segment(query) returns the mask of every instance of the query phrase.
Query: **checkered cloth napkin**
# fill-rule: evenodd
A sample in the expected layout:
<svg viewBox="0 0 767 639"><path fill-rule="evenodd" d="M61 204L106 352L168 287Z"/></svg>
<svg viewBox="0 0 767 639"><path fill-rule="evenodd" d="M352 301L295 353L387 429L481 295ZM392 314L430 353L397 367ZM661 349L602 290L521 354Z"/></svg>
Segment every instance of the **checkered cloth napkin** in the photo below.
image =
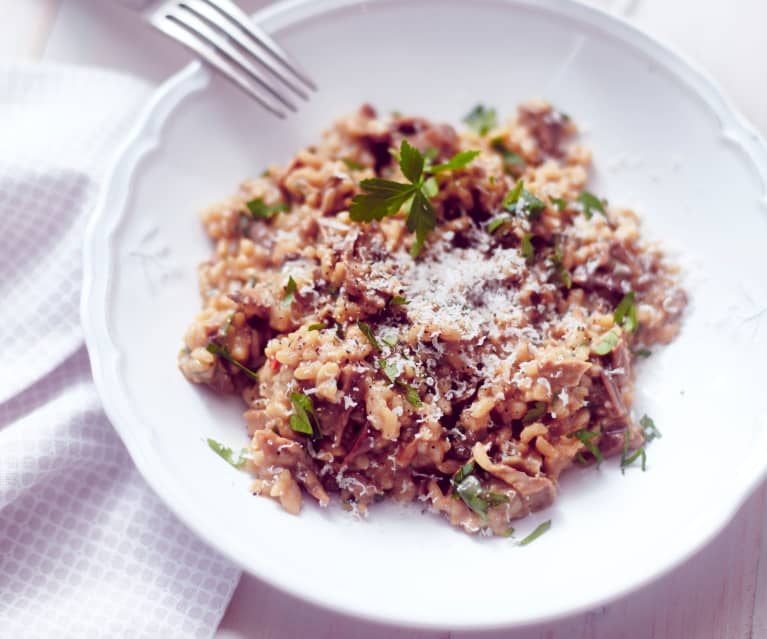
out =
<svg viewBox="0 0 767 639"><path fill-rule="evenodd" d="M25 64L0 64L0 408L0 638L211 637L238 582L239 570L201 543L163 505L143 481L102 410L90 374L78 313L82 272L81 247L84 226L105 176L105 171L148 94L148 86L134 79L103 71Z"/></svg>

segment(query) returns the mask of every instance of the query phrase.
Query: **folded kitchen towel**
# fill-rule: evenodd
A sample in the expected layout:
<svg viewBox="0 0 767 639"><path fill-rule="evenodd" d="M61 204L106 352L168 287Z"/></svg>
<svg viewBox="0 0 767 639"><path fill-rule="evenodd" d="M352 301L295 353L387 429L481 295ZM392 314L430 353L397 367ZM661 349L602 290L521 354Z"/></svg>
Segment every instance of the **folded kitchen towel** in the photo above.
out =
<svg viewBox="0 0 767 639"><path fill-rule="evenodd" d="M0 336L3 349L0 358L0 638L212 637L240 576L237 568L200 542L166 508L145 484L101 409L90 374L79 321L82 234L109 165L150 91L139 80L104 71L32 64L4 64L0 66Z"/></svg>

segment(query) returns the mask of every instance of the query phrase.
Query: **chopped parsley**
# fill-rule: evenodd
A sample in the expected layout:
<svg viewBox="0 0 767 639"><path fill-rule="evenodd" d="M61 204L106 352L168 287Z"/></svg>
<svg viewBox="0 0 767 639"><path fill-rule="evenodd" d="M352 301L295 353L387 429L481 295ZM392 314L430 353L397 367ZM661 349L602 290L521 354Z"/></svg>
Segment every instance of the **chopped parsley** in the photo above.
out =
<svg viewBox="0 0 767 639"><path fill-rule="evenodd" d="M402 207L407 209L406 225L409 231L415 233L415 240L411 247L411 255L417 258L429 233L436 225L436 214L430 199L438 193L438 185L433 176L439 172L456 170L467 165L478 155L479 151L464 151L457 154L447 162L436 166L426 166L426 157L411 145L407 140L403 140L399 152L399 163L402 173L409 182L402 183L380 178L364 179L359 185L365 192L354 196L349 209L351 219L358 222L369 222L395 215Z"/></svg>
<svg viewBox="0 0 767 639"><path fill-rule="evenodd" d="M247 448L241 449L239 456L235 461L234 454L232 449L211 438L207 438L207 444L215 453L233 467L239 469L243 468L247 461Z"/></svg>
<svg viewBox="0 0 767 639"><path fill-rule="evenodd" d="M399 295L394 295L391 299L389 303L392 307L393 306L407 305L411 303L404 297Z"/></svg>
<svg viewBox="0 0 767 639"><path fill-rule="evenodd" d="M531 240L532 240L533 234L525 234L521 240L520 250L528 265L534 264L535 256L535 252L534 247Z"/></svg>
<svg viewBox="0 0 767 639"><path fill-rule="evenodd" d="M495 108L488 108L481 104L477 104L463 119L464 123L481 136L485 135L493 128L497 126L497 116Z"/></svg>
<svg viewBox="0 0 767 639"><path fill-rule="evenodd" d="M282 203L272 206L267 206L261 198L257 198L247 202L246 206L254 219L268 219L275 216L279 213L289 211L289 205Z"/></svg>
<svg viewBox="0 0 767 639"><path fill-rule="evenodd" d="M457 489L458 485L467 477L473 473L475 468L475 461L470 461L459 468L459 470L454 474L452 479L453 487ZM457 498L457 494L453 496Z"/></svg>
<svg viewBox="0 0 767 639"><path fill-rule="evenodd" d="M391 384L395 384L397 380L398 375L398 371L396 367L388 362L385 358L379 358L378 363L379 367Z"/></svg>
<svg viewBox="0 0 767 639"><path fill-rule="evenodd" d="M507 169L524 165L524 159L505 145L501 136L491 139L491 145L492 149L501 155L504 162L504 167Z"/></svg>
<svg viewBox="0 0 767 639"><path fill-rule="evenodd" d="M526 425L536 421L540 417L545 414L547 405L546 402L541 401L537 401L533 408L529 409L524 416L522 422Z"/></svg>
<svg viewBox="0 0 767 639"><path fill-rule="evenodd" d="M613 316L615 324L621 326L625 333L635 331L638 325L636 316L635 295L633 290L624 296L614 312Z"/></svg>
<svg viewBox="0 0 767 639"><path fill-rule="evenodd" d="M624 432L624 439L622 455L620 465L622 474L625 474L625 468L634 463L637 459L641 457L641 468L643 472L646 470L646 454L644 447L640 447L629 456L629 447L630 435L628 429Z"/></svg>
<svg viewBox="0 0 767 639"><path fill-rule="evenodd" d="M527 536L520 541L518 545L521 546L525 546L529 544L535 540L546 532L551 528L551 520L547 520L549 521L544 522L537 527Z"/></svg>
<svg viewBox="0 0 767 639"><path fill-rule="evenodd" d="M322 433L319 427L319 422L313 405L312 398L302 393L292 392L289 397L294 409L294 414L291 415L289 423L292 430L308 435L314 438L320 437Z"/></svg>
<svg viewBox="0 0 767 639"><path fill-rule="evenodd" d="M349 158L342 158L342 161L346 166L349 170L362 170L366 168L364 165Z"/></svg>
<svg viewBox="0 0 767 639"><path fill-rule="evenodd" d="M325 324L321 322L316 322L318 323L313 323L308 326L307 329L309 331L321 330L327 328L326 324Z"/></svg>
<svg viewBox="0 0 767 639"><path fill-rule="evenodd" d="M284 288L284 295L281 303L283 307L287 307L291 305L295 299L295 295L297 291L297 285L292 276L289 276L288 282Z"/></svg>
<svg viewBox="0 0 767 639"><path fill-rule="evenodd" d="M545 203L530 192L524 186L524 182L520 179L511 191L507 194L502 203L502 207L510 212L527 218L532 221L538 218L540 214L546 207Z"/></svg>
<svg viewBox="0 0 767 639"><path fill-rule="evenodd" d="M604 206L605 202L593 194L587 191L584 191L578 196L577 201L582 205L583 213L587 219L591 219L593 216L593 212L596 211L600 213L604 216L606 216L606 212Z"/></svg>
<svg viewBox="0 0 767 639"><path fill-rule="evenodd" d="M380 340L385 344L391 348L395 347L398 341L398 339L396 335L392 335L381 338L383 339Z"/></svg>
<svg viewBox="0 0 767 639"><path fill-rule="evenodd" d="M604 460L602 453L592 440L601 434L597 432L590 431L584 428L576 431L570 434L569 437L578 439L597 461L597 467L599 467Z"/></svg>
<svg viewBox="0 0 767 639"><path fill-rule="evenodd" d="M489 221L487 225L486 229L489 233L493 234L499 229L507 224L511 222L511 217L507 215L501 215Z"/></svg>
<svg viewBox="0 0 767 639"><path fill-rule="evenodd" d="M632 352L633 355L637 357L646 358L650 357L652 355L652 351L646 348L638 348Z"/></svg>
<svg viewBox="0 0 767 639"><path fill-rule="evenodd" d="M420 396L418 392L415 388L403 381L397 380L396 384L405 389L406 393L405 394L407 400L410 404L416 408L422 407L423 403Z"/></svg>
<svg viewBox="0 0 767 639"><path fill-rule="evenodd" d="M569 204L568 204L567 200L566 200L562 198L552 198L552 202L557 210L561 211L567 208Z"/></svg>
<svg viewBox="0 0 767 639"><path fill-rule="evenodd" d="M358 319L357 325L360 330L365 336L376 351L380 351L381 349L380 345L373 334L372 330L368 324L359 320Z"/></svg>
<svg viewBox="0 0 767 639"><path fill-rule="evenodd" d="M472 510L485 519L489 507L500 505L509 502L508 496L502 493L497 493L484 490L478 478L474 475L475 463L471 461L461 467L454 475L451 481L453 488L453 498L462 500Z"/></svg>
<svg viewBox="0 0 767 639"><path fill-rule="evenodd" d="M618 335L614 330L610 330L597 342L593 345L591 350L596 354L601 356L606 355L613 351L620 339Z"/></svg>
<svg viewBox="0 0 767 639"><path fill-rule="evenodd" d="M654 440L662 437L662 435L655 425L654 420L645 414L640 420L640 425L643 431L645 442L648 443Z"/></svg>
<svg viewBox="0 0 767 639"><path fill-rule="evenodd" d="M258 374L234 358L229 351L228 347L219 345L211 341L206 348L207 351L226 360L236 367L238 368L254 381L258 381Z"/></svg>
<svg viewBox="0 0 767 639"><path fill-rule="evenodd" d="M572 279L570 273L564 265L563 262L563 256L560 245L556 245L550 259L557 275L559 278L561 283L568 289L570 289L572 285Z"/></svg>
<svg viewBox="0 0 767 639"><path fill-rule="evenodd" d="M509 538L514 536L514 531L516 530L512 527L509 527L503 534L504 537Z"/></svg>

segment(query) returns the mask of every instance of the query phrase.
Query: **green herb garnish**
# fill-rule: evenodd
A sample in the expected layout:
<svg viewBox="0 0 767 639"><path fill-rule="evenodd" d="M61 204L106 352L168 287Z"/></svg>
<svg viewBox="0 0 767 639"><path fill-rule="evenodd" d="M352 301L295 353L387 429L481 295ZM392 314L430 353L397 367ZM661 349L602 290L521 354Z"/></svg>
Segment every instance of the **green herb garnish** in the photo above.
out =
<svg viewBox="0 0 767 639"><path fill-rule="evenodd" d="M533 236L530 234L525 234L522 238L520 248L522 254L525 259L527 264L530 265L534 263L535 257L534 247L531 241Z"/></svg>
<svg viewBox="0 0 767 639"><path fill-rule="evenodd" d="M242 371L249 377L255 381L258 381L258 374L234 358L226 346L221 346L211 341L206 348L207 351L226 360Z"/></svg>
<svg viewBox="0 0 767 639"><path fill-rule="evenodd" d="M219 456L229 464L235 468L239 469L243 468L247 461L247 448L242 449L236 461L234 458L234 454L232 449L211 438L207 438L208 446Z"/></svg>
<svg viewBox="0 0 767 639"><path fill-rule="evenodd" d="M378 363L380 368L391 384L395 384L397 380L398 375L398 371L396 367L391 364L384 358L379 358Z"/></svg>
<svg viewBox="0 0 767 639"><path fill-rule="evenodd" d="M288 282L284 288L284 295L281 303L283 307L287 307L291 305L295 299L295 295L297 291L297 285L292 276L289 276Z"/></svg>
<svg viewBox="0 0 767 639"><path fill-rule="evenodd" d="M592 351L596 354L602 356L612 352L617 345L620 339L618 335L614 330L611 330L603 336L599 342L592 346Z"/></svg>
<svg viewBox="0 0 767 639"><path fill-rule="evenodd" d="M366 168L364 165L349 158L342 158L342 161L346 166L349 170L362 170Z"/></svg>
<svg viewBox="0 0 767 639"><path fill-rule="evenodd" d="M511 217L507 215L501 215L489 221L487 225L486 229L489 233L494 234L497 230L511 222Z"/></svg>
<svg viewBox="0 0 767 639"><path fill-rule="evenodd" d="M310 324L307 328L307 331L323 330L327 327L325 323L320 322L316 322L318 323L314 323Z"/></svg>
<svg viewBox="0 0 767 639"><path fill-rule="evenodd" d="M397 380L398 385L405 389L406 393L405 395L408 402L413 406L417 408L423 405L422 401L418 392L415 388L403 381Z"/></svg>
<svg viewBox="0 0 767 639"><path fill-rule="evenodd" d="M606 216L606 214L603 201L588 191L584 191L578 196L577 200L582 206L584 214L587 219L592 219L594 210Z"/></svg>
<svg viewBox="0 0 767 639"><path fill-rule="evenodd" d="M457 487L457 492L460 497L469 508L481 516L483 519L486 518L488 507L488 501L483 496L483 488L478 478L474 475L470 475L463 480Z"/></svg>
<svg viewBox="0 0 767 639"><path fill-rule="evenodd" d="M389 303L391 306L408 305L411 303L405 297L398 295L394 295L391 299Z"/></svg>
<svg viewBox="0 0 767 639"><path fill-rule="evenodd" d="M646 444L663 436L662 435L655 425L654 420L645 414L640 420L640 425L642 428Z"/></svg>
<svg viewBox="0 0 767 639"><path fill-rule="evenodd" d="M275 216L279 213L288 211L289 207L286 203L281 203L273 206L269 206L264 203L263 199L257 198L247 202L246 206L254 219L268 219Z"/></svg>
<svg viewBox="0 0 767 639"><path fill-rule="evenodd" d="M408 209L406 224L408 230L415 233L415 239L411 247L411 255L416 258L421 250L429 232L436 226L436 214L430 199L438 193L438 185L432 175L445 171L458 169L470 163L479 152L475 151L466 151L458 153L446 163L432 167L425 166L425 156L412 146L407 140L403 140L399 152L399 162L400 168L408 183L401 183L379 178L365 179L359 185L366 193L354 195L349 210L351 219L358 222L370 222L394 215L403 207Z"/></svg>
<svg viewBox="0 0 767 639"><path fill-rule="evenodd" d="M637 459L641 457L641 466L643 473L646 469L646 453L643 447L638 448L633 454L629 455L629 445L630 435L628 429L624 433L624 439L622 455L620 465L622 474L625 474L625 468L634 463Z"/></svg>
<svg viewBox="0 0 767 639"><path fill-rule="evenodd" d="M638 325L636 316L635 295L633 290L624 296L614 312L613 316L615 324L621 326L625 333L635 331Z"/></svg>
<svg viewBox="0 0 767 639"><path fill-rule="evenodd" d="M537 527L527 536L519 542L518 546L525 546L529 544L536 539L542 535L551 528L551 520L548 520Z"/></svg>
<svg viewBox="0 0 767 639"><path fill-rule="evenodd" d="M601 452L592 440L601 434L598 432L589 431L584 428L569 434L569 437L578 439L593 456L597 461L597 467L599 467L604 460L603 456Z"/></svg>
<svg viewBox="0 0 767 639"><path fill-rule="evenodd" d="M365 336L371 344L375 350L380 351L381 347L373 334L372 330L368 324L364 322L358 320L357 325L360 330Z"/></svg>
<svg viewBox="0 0 767 639"><path fill-rule="evenodd" d="M513 527L509 527L503 534L503 536L507 538L513 537L515 529Z"/></svg>
<svg viewBox="0 0 767 639"><path fill-rule="evenodd" d="M568 206L568 201L562 198L552 198L552 202L557 210L561 211L567 208Z"/></svg>
<svg viewBox="0 0 767 639"><path fill-rule="evenodd" d="M391 348L395 347L398 341L398 339L396 335L391 335L389 336L383 337L381 341L385 344Z"/></svg>
<svg viewBox="0 0 767 639"><path fill-rule="evenodd" d="M544 414L545 414L547 405L546 402L541 401L537 401L533 408L529 409L524 416L522 422L526 425L531 423L535 421Z"/></svg>
<svg viewBox="0 0 767 639"><path fill-rule="evenodd" d="M487 108L481 104L477 104L462 120L473 130L481 136L485 135L493 128L497 125L497 116L495 108Z"/></svg>
<svg viewBox="0 0 767 639"><path fill-rule="evenodd" d="M637 357L646 358L650 357L652 355L652 351L646 348L638 348L632 352L633 355Z"/></svg>
<svg viewBox="0 0 767 639"><path fill-rule="evenodd" d="M563 257L561 248L558 244L554 249L554 251L550 259L561 282L567 289L570 289L572 285L572 281L570 273L564 265L563 262Z"/></svg>
<svg viewBox="0 0 767 639"><path fill-rule="evenodd" d="M524 159L519 155L507 147L503 141L503 138L499 136L491 140L491 147L503 158L505 167L508 168L524 165Z"/></svg>
<svg viewBox="0 0 767 639"><path fill-rule="evenodd" d="M321 436L321 431L319 427L319 422L314 408L312 398L302 393L292 392L289 397L294 409L294 414L291 415L289 423L292 430L309 435L316 438Z"/></svg>
<svg viewBox="0 0 767 639"><path fill-rule="evenodd" d="M459 468L459 470L454 474L452 479L453 487L457 489L458 485L463 482L463 480L474 472L475 466L475 461L470 461Z"/></svg>
<svg viewBox="0 0 767 639"><path fill-rule="evenodd" d="M502 203L502 206L509 211L518 215L527 217L531 221L535 220L546 207L545 203L526 189L522 180L519 180L511 191L507 194Z"/></svg>

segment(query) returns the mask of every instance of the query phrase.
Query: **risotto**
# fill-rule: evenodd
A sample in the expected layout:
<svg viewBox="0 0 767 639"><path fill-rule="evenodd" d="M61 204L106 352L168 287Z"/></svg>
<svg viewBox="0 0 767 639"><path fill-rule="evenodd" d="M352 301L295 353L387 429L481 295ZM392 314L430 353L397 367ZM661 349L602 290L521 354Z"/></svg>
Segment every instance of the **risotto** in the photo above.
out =
<svg viewBox="0 0 767 639"><path fill-rule="evenodd" d="M253 493L274 498L290 513L298 513L306 494L326 507L335 493L345 507L366 514L372 503L388 498L421 502L467 532L506 535L513 521L553 503L560 475L570 467L599 465L605 456L620 455L622 467L645 467L645 441L657 435L651 419L632 413L634 361L676 336L687 299L659 248L640 239L638 218L632 211L615 207L586 190L591 153L574 141L576 125L545 102L525 103L506 124L498 124L494 110L478 106L466 118L466 130L397 113L382 119L369 105L335 123L317 143L241 185L235 195L203 212L203 224L214 245L213 256L198 267L202 309L187 331L178 364L188 380L243 399L250 445L239 463L254 475Z"/></svg>

